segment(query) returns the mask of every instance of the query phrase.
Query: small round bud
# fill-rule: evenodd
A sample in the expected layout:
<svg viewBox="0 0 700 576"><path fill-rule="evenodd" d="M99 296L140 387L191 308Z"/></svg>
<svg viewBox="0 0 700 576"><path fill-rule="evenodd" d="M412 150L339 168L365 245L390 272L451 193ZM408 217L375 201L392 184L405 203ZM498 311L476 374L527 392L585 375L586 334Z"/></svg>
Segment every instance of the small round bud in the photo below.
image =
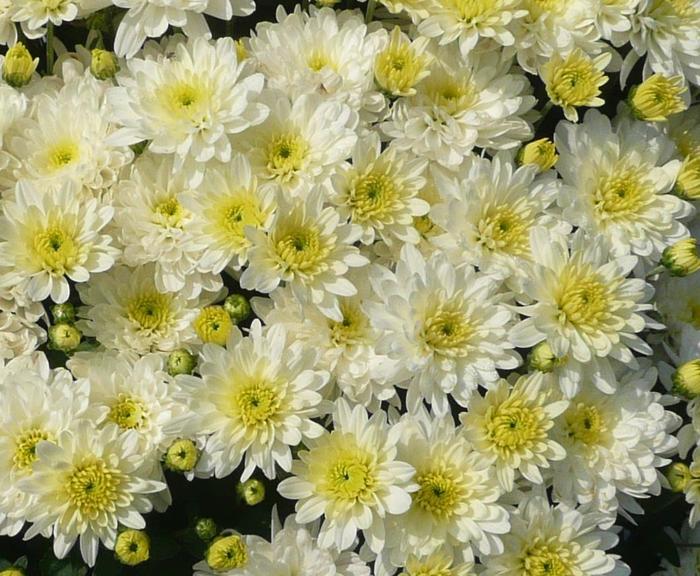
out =
<svg viewBox="0 0 700 576"><path fill-rule="evenodd" d="M241 500L250 506L254 506L265 500L265 486L261 481L251 478L244 482L239 482L236 488L237 493Z"/></svg>
<svg viewBox="0 0 700 576"><path fill-rule="evenodd" d="M113 78L120 69L116 56L111 52L100 49L94 49L92 52L91 66L90 67L92 73L98 80L105 80Z"/></svg>
<svg viewBox="0 0 700 576"><path fill-rule="evenodd" d="M55 324L63 323L68 324L75 322L76 315L74 306L71 303L68 302L60 304L56 304L51 307L51 313Z"/></svg>
<svg viewBox="0 0 700 576"><path fill-rule="evenodd" d="M185 349L179 349L170 353L167 360L167 372L172 376L176 376L182 374L191 374L196 366L197 361L195 356Z"/></svg>
<svg viewBox="0 0 700 576"><path fill-rule="evenodd" d="M248 560L248 551L245 542L241 536L237 534L233 534L215 539L206 551L205 555L205 559L210 568L217 571L226 571L241 567L247 564Z"/></svg>
<svg viewBox="0 0 700 576"><path fill-rule="evenodd" d="M233 324L229 315L223 306L208 306L203 308L194 322L194 329L200 339L205 343L213 343L221 346L225 345L229 334L233 328Z"/></svg>
<svg viewBox="0 0 700 576"><path fill-rule="evenodd" d="M194 530L197 536L203 541L207 542L213 539L218 534L218 528L216 522L211 518L200 518L196 521Z"/></svg>
<svg viewBox="0 0 700 576"><path fill-rule="evenodd" d="M687 276L694 273L700 269L700 257L698 257L696 238L686 238L666 248L663 253L661 259L662 265L667 268L672 276Z"/></svg>
<svg viewBox="0 0 700 576"><path fill-rule="evenodd" d="M689 399L696 397L700 392L700 359L696 359L685 363L678 367L672 377L672 389L673 393L683 396Z"/></svg>
<svg viewBox="0 0 700 576"><path fill-rule="evenodd" d="M114 548L115 556L120 563L129 566L135 566L148 560L150 552L150 540L148 536L144 531L132 529L128 529L118 533Z"/></svg>
<svg viewBox="0 0 700 576"><path fill-rule="evenodd" d="M228 296L224 302L224 308L234 324L239 324L247 319L250 315L252 311L249 303L246 297L240 294L233 294Z"/></svg>
<svg viewBox="0 0 700 576"><path fill-rule="evenodd" d="M558 159L555 145L549 138L543 138L528 143L520 149L517 155L516 160L518 164L523 165L532 164L538 166L540 173L552 168L556 163Z"/></svg>
<svg viewBox="0 0 700 576"><path fill-rule="evenodd" d="M549 344L545 340L536 345L531 351L528 357L528 365L529 369L539 371L545 373L550 373L564 362L565 360L555 356Z"/></svg>
<svg viewBox="0 0 700 576"><path fill-rule="evenodd" d="M30 53L22 42L18 42L7 51L3 65L3 79L11 86L15 88L23 87L29 83L39 63L39 58L32 58Z"/></svg>
<svg viewBox="0 0 700 576"><path fill-rule="evenodd" d="M700 149L693 151L684 159L674 186L674 193L683 199L692 201L700 199Z"/></svg>
<svg viewBox="0 0 700 576"><path fill-rule="evenodd" d="M66 353L74 351L80 344L82 336L81 332L74 326L70 324L61 323L52 325L49 329L49 344L52 349Z"/></svg>
<svg viewBox="0 0 700 576"><path fill-rule="evenodd" d="M681 462L675 462L666 469L665 474L666 478L668 481L673 492L679 493L684 491L688 483L691 479L691 473L689 467L685 464Z"/></svg>
<svg viewBox="0 0 700 576"><path fill-rule="evenodd" d="M632 88L628 99L632 112L638 120L659 122L667 120L668 116L681 112L688 107L680 96L688 90L684 84L683 77L679 75L670 77L659 74L653 74L641 84Z"/></svg>
<svg viewBox="0 0 700 576"><path fill-rule="evenodd" d="M164 459L164 464L166 468L172 471L184 473L193 470L196 465L199 458L199 452L194 442L188 439L177 439L171 444L166 453Z"/></svg>

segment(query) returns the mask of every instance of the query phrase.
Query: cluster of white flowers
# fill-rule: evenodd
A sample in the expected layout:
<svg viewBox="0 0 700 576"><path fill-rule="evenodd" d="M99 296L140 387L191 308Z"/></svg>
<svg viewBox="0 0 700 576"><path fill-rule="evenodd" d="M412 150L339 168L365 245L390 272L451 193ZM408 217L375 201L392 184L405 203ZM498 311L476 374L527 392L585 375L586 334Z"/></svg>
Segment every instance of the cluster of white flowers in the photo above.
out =
<svg viewBox="0 0 700 576"><path fill-rule="evenodd" d="M253 0L0 0L0 43L9 46L0 68L0 535L52 538L55 555L63 559L78 541L83 560L92 567L102 546L130 564L148 558L147 513L173 505L167 476L250 479L254 474L275 482L278 500L293 501L295 514L272 521L271 541L230 529L212 536L194 575L257 576L593 576L630 574L615 551L621 517L631 521L644 510L638 501L670 489L686 494L692 526L700 517L700 281L695 200L700 200L700 105L692 105L700 84L700 0L372 0L356 9L336 9L330 0L258 23L248 38L212 38L209 23L252 13ZM112 52L91 48L108 36L95 28L85 46L65 48L55 37L63 22L99 20L120 18ZM594 108L605 105L603 89L642 76L609 117ZM50 69L42 76L18 34L31 41L46 37ZM553 131L541 133L552 107L564 115Z"/></svg>

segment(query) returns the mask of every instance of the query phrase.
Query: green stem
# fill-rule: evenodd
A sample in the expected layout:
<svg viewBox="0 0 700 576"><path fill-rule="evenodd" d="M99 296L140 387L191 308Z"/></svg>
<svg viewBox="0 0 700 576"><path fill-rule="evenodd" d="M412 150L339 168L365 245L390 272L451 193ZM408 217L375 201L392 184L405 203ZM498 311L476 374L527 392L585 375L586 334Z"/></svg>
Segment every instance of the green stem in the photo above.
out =
<svg viewBox="0 0 700 576"><path fill-rule="evenodd" d="M302 9L304 12L308 12L309 10L309 0L302 0Z"/></svg>
<svg viewBox="0 0 700 576"><path fill-rule="evenodd" d="M54 26L52 22L48 22L47 33L46 57L47 67L47 73L52 75L54 64L54 51L53 47L54 33Z"/></svg>
<svg viewBox="0 0 700 576"><path fill-rule="evenodd" d="M368 23L372 21L376 5L376 0L368 0L367 10L366 13L365 22Z"/></svg>
<svg viewBox="0 0 700 576"><path fill-rule="evenodd" d="M648 278L662 272L666 269L663 265L658 265L658 266L654 268L649 272L647 273L645 277Z"/></svg>

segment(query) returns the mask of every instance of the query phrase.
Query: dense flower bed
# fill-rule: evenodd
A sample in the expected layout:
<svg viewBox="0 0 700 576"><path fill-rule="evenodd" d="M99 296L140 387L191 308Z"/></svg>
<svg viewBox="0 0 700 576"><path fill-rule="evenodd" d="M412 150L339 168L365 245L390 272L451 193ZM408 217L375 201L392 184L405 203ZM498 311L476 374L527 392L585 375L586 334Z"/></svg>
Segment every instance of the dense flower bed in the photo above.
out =
<svg viewBox="0 0 700 576"><path fill-rule="evenodd" d="M695 575L700 561L700 368L700 265L695 201L700 198L700 0L319 0L317 5L235 0L0 0L0 289L0 575L471 576Z"/></svg>

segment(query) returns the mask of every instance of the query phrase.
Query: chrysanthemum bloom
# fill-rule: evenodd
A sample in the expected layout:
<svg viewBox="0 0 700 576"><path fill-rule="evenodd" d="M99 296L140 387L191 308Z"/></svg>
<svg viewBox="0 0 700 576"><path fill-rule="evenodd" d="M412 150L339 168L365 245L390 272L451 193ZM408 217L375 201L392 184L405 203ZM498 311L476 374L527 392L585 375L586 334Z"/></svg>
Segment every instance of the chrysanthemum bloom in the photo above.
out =
<svg viewBox="0 0 700 576"><path fill-rule="evenodd" d="M378 412L368 419L366 410L358 404L351 410L347 402L342 398L337 401L333 417L333 431L308 442L308 450L301 450L292 467L292 477L283 480L277 488L282 497L296 500L296 520L303 525L324 516L318 538L320 547L346 550L352 546L358 530L362 531L367 545L375 553L381 552L385 543L385 523L387 515L404 513L412 503L410 493L417 488L411 481L415 471L412 466L397 459L398 428L388 426L385 412Z"/></svg>
<svg viewBox="0 0 700 576"><path fill-rule="evenodd" d="M111 237L100 233L112 217L114 211L110 206L102 205L95 199L81 199L76 186L69 182L57 190L40 192L27 182L19 182L15 191L14 199L4 203L0 224L0 284L7 288L15 288L23 293L23 297L30 301L40 301L50 297L55 302L64 302L68 299L70 290L67 277L79 284L86 281L95 273L104 271L111 267L118 252L111 244Z"/></svg>
<svg viewBox="0 0 700 576"><path fill-rule="evenodd" d="M259 467L268 478L276 478L276 465L289 472L292 464L291 447L323 434L323 428L312 419L329 412L319 392L328 381L328 372L315 370L317 353L292 342L282 325L275 325L263 332L260 321L253 321L249 337L243 337L238 328L233 327L226 346L204 345L199 366L200 377L181 375L176 379L185 391L184 395L196 416L190 423L193 432L211 434L198 464L198 470L215 474L219 478L229 475L241 462L246 461L242 479L246 479Z"/></svg>
<svg viewBox="0 0 700 576"><path fill-rule="evenodd" d="M395 360L400 367L408 392L407 400L409 409L415 410L424 399L431 404L433 411L441 415L448 411L448 394L463 406L468 406L470 396L478 384L486 385L499 379L497 369L513 369L519 365L520 358L508 340L507 333L513 319L512 313L501 303L505 297L501 292L499 281L491 276L477 272L469 265L453 267L440 252L426 261L414 247L405 244L395 273L379 267L372 270L370 278L378 301L366 304L372 323L383 333L377 345L377 350Z"/></svg>
<svg viewBox="0 0 700 576"><path fill-rule="evenodd" d="M197 299L188 299L177 293L162 293L157 290L154 279L154 269L152 265L135 269L119 266L104 274L96 276L88 283L79 287L79 292L83 306L79 311L80 320L77 325L85 335L95 337L105 348L119 350L132 350L140 354L155 351L169 352L194 343L196 338L192 325L201 305L208 302L204 295Z"/></svg>
<svg viewBox="0 0 700 576"><path fill-rule="evenodd" d="M356 129L358 120L357 114L344 104L325 100L318 94L302 95L292 103L280 92L266 91L264 100L270 107L271 113L265 122L247 132L245 137L238 141L238 148L248 156L254 176L263 182L269 181L279 185L287 196L303 195L311 185L323 183L350 155L357 139Z"/></svg>
<svg viewBox="0 0 700 576"><path fill-rule="evenodd" d="M224 346L233 327L233 323L230 316L223 306L207 306L203 308L195 319L193 325L199 339L204 343L212 343Z"/></svg>
<svg viewBox="0 0 700 576"><path fill-rule="evenodd" d="M258 536L249 535L243 536L232 530L225 530L210 543L204 555L204 559L193 566L194 576L245 576L272 575L274 565L268 558L270 546L268 542Z"/></svg>
<svg viewBox="0 0 700 576"><path fill-rule="evenodd" d="M110 89L107 96L115 123L123 125L108 140L114 144L133 144L147 139L149 151L162 154L175 154L174 171L187 168L190 184L195 185L200 182L204 171L203 164L214 158L227 163L232 155L229 135L238 134L264 120L268 113L268 107L255 101L263 88L264 77L253 72L253 64L247 61L238 63L233 39L221 38L213 43L200 36L187 42L179 42L172 57L145 58L132 58L127 61L127 68L117 75L118 86Z"/></svg>
<svg viewBox="0 0 700 576"><path fill-rule="evenodd" d="M522 117L536 102L530 94L531 88L526 77L512 69L512 59L501 51L491 51L474 54L466 61L462 58L456 45L436 48L433 53L428 76L415 86L416 94L401 99L394 104L390 118L379 126L399 150L405 150L437 162L449 168L456 168L475 146L490 149L503 149L515 147L532 135L531 125Z"/></svg>
<svg viewBox="0 0 700 576"><path fill-rule="evenodd" d="M635 87L630 91L629 102L633 113L638 119L646 121L666 121L669 115L677 114L685 110L688 105L681 96L688 92L682 76L675 76L669 77L659 74L653 74L641 84Z"/></svg>
<svg viewBox="0 0 700 576"><path fill-rule="evenodd" d="M551 438L554 419L566 409L568 402L554 399L543 385L544 379L541 374L536 373L519 378L512 386L505 380L501 380L487 391L484 397L476 395L472 398L468 411L459 415L464 428L464 433L475 449L495 465L495 474L504 491L513 490L516 470L532 484L543 484L541 469L550 467L550 462L562 460L566 454L562 446Z"/></svg>
<svg viewBox="0 0 700 576"><path fill-rule="evenodd" d="M378 236L386 243L400 242L419 243L419 235L413 225L414 218L425 215L431 206L416 196L426 183L422 175L427 165L425 159L402 153L391 147L382 152L379 136L373 133L359 140L353 152L352 166L346 165L333 180L330 201L337 206L340 217L362 228L361 243L372 244Z"/></svg>
<svg viewBox="0 0 700 576"><path fill-rule="evenodd" d="M37 457L32 475L21 482L21 489L35 496L35 501L27 513L27 519L33 523L24 538L31 538L49 529L53 535L53 551L57 558L65 557L79 538L82 559L90 566L94 566L101 541L109 550L114 548L119 524L132 529L143 529L146 523L141 514L153 509L148 495L165 489L165 484L144 475L136 443L130 442L128 435L119 435L117 426L97 430L84 421L75 432L65 431L57 438L56 443L42 442L36 446Z"/></svg>
<svg viewBox="0 0 700 576"><path fill-rule="evenodd" d="M504 154L498 154L491 160L475 157L468 159L457 173L434 171L434 177L444 199L431 209L430 216L445 232L434 237L431 241L446 253L454 264L463 262L476 266L481 270L508 279L511 283L523 274L523 263L533 260L529 232L536 227L546 228L557 234L565 234L571 229L552 208L559 191L559 185L553 174L538 176L538 170L533 166L516 167Z"/></svg>
<svg viewBox="0 0 700 576"><path fill-rule="evenodd" d="M36 450L37 444L42 441L55 442L63 431L73 426L75 421L81 417L87 407L87 388L83 385L76 385L68 372L62 368L51 370L47 359L42 353L13 359L0 367L0 400L6 408L0 415L0 534L12 536L16 535L24 525L26 512L35 499L17 486L20 481L32 475L37 457Z"/></svg>
<svg viewBox="0 0 700 576"><path fill-rule="evenodd" d="M30 353L46 341L46 332L38 322L46 313L41 303L35 302L25 306L19 304L20 299L16 298L11 290L0 290L0 359L9 360L15 357Z"/></svg>
<svg viewBox="0 0 700 576"><path fill-rule="evenodd" d="M674 146L653 124L623 119L614 129L607 117L594 110L586 113L583 124L577 125L562 121L556 129L555 140L560 156L556 169L562 176L565 185L559 199L564 219L592 235L607 238L613 255L619 256L631 253L645 257L656 265L664 248L687 236L688 232L680 220L692 214L692 206L669 193L680 168L679 162L671 159L674 152Z"/></svg>
<svg viewBox="0 0 700 576"><path fill-rule="evenodd" d="M267 78L270 87L283 93L293 100L304 94L318 94L322 101L332 101L346 104L363 118L372 119L385 107L385 99L374 87L374 64L377 53L386 42L387 33L381 28L369 33L361 14L354 11L336 11L330 8L318 8L311 6L308 14L301 11L298 4L294 13L288 15L280 4L276 13L277 22L260 22L250 37L250 54Z"/></svg>
<svg viewBox="0 0 700 576"><path fill-rule="evenodd" d="M259 185L252 173L249 161L243 155L235 154L229 164L212 163L208 165L204 179L195 193L185 195L182 200L183 205L194 217L185 224L185 231L194 238L195 242L204 246L203 251L198 260L198 268L218 274L225 269L240 270L247 262L248 250L251 244L246 235L246 227L266 229L269 225L276 206L274 190L272 186Z"/></svg>
<svg viewBox="0 0 700 576"><path fill-rule="evenodd" d="M59 26L64 22L73 21L77 17L82 6L81 0L25 0L14 5L11 15L13 21L21 24L23 33L30 39L39 38L45 35L47 24Z"/></svg>
<svg viewBox="0 0 700 576"><path fill-rule="evenodd" d="M323 208L323 189L315 188L305 200L298 199L290 203L281 198L268 232L259 229L247 228L247 236L252 245L248 252L249 265L240 278L240 287L267 293L273 291L283 281L294 290L296 295L313 303L332 320L343 321L338 298L342 296L353 296L358 290L345 276L349 268L364 266L368 261L353 244L360 236L360 229L349 224L341 223L338 212L332 207Z"/></svg>
<svg viewBox="0 0 700 576"><path fill-rule="evenodd" d="M548 138L542 138L537 140L530 142L522 147L518 152L516 159L517 163L521 165L535 164L541 173L554 167L558 159L558 155L556 151L556 145Z"/></svg>
<svg viewBox="0 0 700 576"><path fill-rule="evenodd" d="M449 546L446 545L436 551L428 555L421 555L411 554L407 559L400 576L419 576L436 574L439 575L445 574L451 576L475 576L473 561L464 562L459 559L459 553L454 550Z"/></svg>
<svg viewBox="0 0 700 576"><path fill-rule="evenodd" d="M602 238L590 238L579 232L573 236L570 250L565 239L553 237L539 229L531 235L534 263L524 284L525 292L533 303L518 308L519 312L528 317L510 331L510 339L518 347L530 347L546 339L557 357L571 356L579 362L595 362L597 357L609 356L634 367L636 362L631 350L649 355L652 348L637 335L652 321L642 313L652 308L652 304L645 304L652 295L652 287L642 279L626 278L638 260L633 256L609 258Z"/></svg>
<svg viewBox="0 0 700 576"><path fill-rule="evenodd" d="M596 27L602 38L611 42L613 46L618 47L625 44L629 41L629 37L632 26L632 19L641 0L602 0L599 5L596 17Z"/></svg>
<svg viewBox="0 0 700 576"><path fill-rule="evenodd" d="M448 44L457 40L461 55L466 58L475 47L480 38L490 39L503 46L514 46L515 40L512 31L514 21L527 15L528 11L523 9L522 4L519 0L435 0L426 4L428 15L418 26L418 33L431 38L437 38L440 45Z"/></svg>
<svg viewBox="0 0 700 576"><path fill-rule="evenodd" d="M412 41L402 32L400 26L395 26L391 33L389 42L376 56L374 72L376 82L383 92L393 97L414 95L416 91L415 86L423 79L429 75L428 65L431 57L425 52L429 41L426 37L420 36Z"/></svg>
<svg viewBox="0 0 700 576"><path fill-rule="evenodd" d="M566 56L555 56L542 66L540 72L541 77L546 86L547 93L552 103L562 108L567 119L573 122L578 122L578 115L577 108L582 106L593 107L601 106L606 102L600 97L600 87L609 80L604 71L611 59L611 53L604 53L592 58L578 48Z"/></svg>
<svg viewBox="0 0 700 576"><path fill-rule="evenodd" d="M577 395L571 400L568 408L557 421L553 434L566 450L566 458L552 465L552 474L555 498L572 506L579 504L592 504L594 509L609 517L600 523L606 528L614 523L619 507L621 513L642 513L641 507L633 500L659 494L661 490L660 468L670 463L668 456L675 452L677 441L672 434L681 422L680 417L662 407L660 394L651 391L657 380L656 369L647 367L639 371L627 371L623 373L616 394L604 394L588 384L583 386Z"/></svg>
<svg viewBox="0 0 700 576"><path fill-rule="evenodd" d="M414 480L419 489L413 494L411 506L407 512L387 521L387 548L384 552L396 567L404 565L409 555L426 556L437 552L445 545L461 549L463 557L472 558L474 553L490 554L503 549L499 537L509 531L508 512L498 501L503 492L492 465L492 460L473 449L460 430L455 428L452 416L434 417L423 409L415 415L405 416L399 426L403 428L399 445L399 457L417 469Z"/></svg>
<svg viewBox="0 0 700 576"><path fill-rule="evenodd" d="M130 176L121 180L114 189L115 216L111 228L123 251L121 262L131 267L154 264L156 289L161 292L180 292L185 298L198 297L202 290L215 291L222 287L219 275L206 270L200 263L207 245L204 240L190 233L190 224L198 217L183 205L188 189L185 183L187 176L181 173L173 174L173 160L169 157L145 152L132 166Z"/></svg>
<svg viewBox="0 0 700 576"><path fill-rule="evenodd" d="M505 552L484 559L484 576L533 576L542 574L563 575L584 574L588 576L629 576L629 568L618 560L618 556L604 552L617 544L618 538L613 531L604 532L596 529L597 514L583 512L562 504L551 508L545 494L534 493L523 497L515 514L511 515L512 531L504 538Z"/></svg>

